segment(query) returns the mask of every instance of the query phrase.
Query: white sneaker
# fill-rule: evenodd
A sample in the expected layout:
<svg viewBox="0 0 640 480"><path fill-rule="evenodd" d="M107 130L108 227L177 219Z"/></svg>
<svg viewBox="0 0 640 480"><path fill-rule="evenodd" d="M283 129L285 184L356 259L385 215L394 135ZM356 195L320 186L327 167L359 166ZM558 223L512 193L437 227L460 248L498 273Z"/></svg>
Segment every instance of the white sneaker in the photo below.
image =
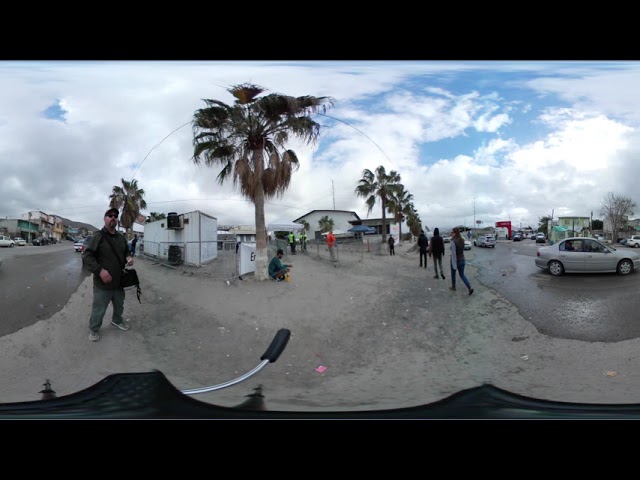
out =
<svg viewBox="0 0 640 480"><path fill-rule="evenodd" d="M90 331L89 338L91 341L96 342L100 339L98 332Z"/></svg>
<svg viewBox="0 0 640 480"><path fill-rule="evenodd" d="M122 330L126 331L130 329L129 325L127 325L124 321L121 323L116 323L113 321L111 321L111 324Z"/></svg>

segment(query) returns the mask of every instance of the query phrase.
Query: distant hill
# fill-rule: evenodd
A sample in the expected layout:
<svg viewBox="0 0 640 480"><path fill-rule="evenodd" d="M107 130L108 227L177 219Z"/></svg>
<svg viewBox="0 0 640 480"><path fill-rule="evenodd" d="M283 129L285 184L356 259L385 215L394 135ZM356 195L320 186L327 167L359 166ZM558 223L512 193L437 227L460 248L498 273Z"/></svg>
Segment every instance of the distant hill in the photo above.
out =
<svg viewBox="0 0 640 480"><path fill-rule="evenodd" d="M58 217L63 220L63 224L73 228L85 228L90 231L97 231L101 229L89 224L81 222L76 222L66 218L59 215L55 215Z"/></svg>

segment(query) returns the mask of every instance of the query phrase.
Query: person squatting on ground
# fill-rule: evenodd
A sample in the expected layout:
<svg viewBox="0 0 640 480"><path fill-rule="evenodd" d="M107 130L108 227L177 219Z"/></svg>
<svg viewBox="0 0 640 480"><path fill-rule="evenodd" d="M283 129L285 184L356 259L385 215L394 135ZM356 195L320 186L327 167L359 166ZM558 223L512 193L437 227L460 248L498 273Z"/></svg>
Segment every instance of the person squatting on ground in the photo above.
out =
<svg viewBox="0 0 640 480"><path fill-rule="evenodd" d="M123 315L124 309L125 291L120 285L121 274L124 267L133 265L134 261L129 250L125 237L120 233L116 231L117 219L119 211L115 208L110 208L104 214L104 227L93 236L83 255L84 262L89 271L93 273L93 300L91 314L89 322L89 339L94 342L99 340L99 333L108 305L112 302L113 310L111 324L122 330L129 330L129 326L124 322Z"/></svg>
<svg viewBox="0 0 640 480"><path fill-rule="evenodd" d="M427 258L428 240L423 230L422 229L417 241L419 247L420 263L421 268L423 265L423 259L424 257L424 268L427 269Z"/></svg>
<svg viewBox="0 0 640 480"><path fill-rule="evenodd" d="M470 296L474 291L464 273L465 262L464 251L464 241L460 234L459 230L456 226L451 233L451 266L452 286L448 288L454 291L456 290L455 281L456 283L456 270L457 270L463 282L467 287L469 291Z"/></svg>
<svg viewBox="0 0 640 480"><path fill-rule="evenodd" d="M278 248L276 255L272 259L270 263L268 268L269 276L279 282L286 278L285 277L292 265L288 265L282 264L281 260L283 256L283 250Z"/></svg>
<svg viewBox="0 0 640 480"><path fill-rule="evenodd" d="M438 277L438 266L439 266L442 279L445 279L444 272L442 264L442 258L445 252L444 240L439 233L439 228L434 228L434 234L431 240L428 248L429 256L432 256L434 261L435 276L434 277L436 280Z"/></svg>
<svg viewBox="0 0 640 480"><path fill-rule="evenodd" d="M336 261L335 251L336 245L336 239L331 229L326 236L326 241L327 245L330 255L331 261Z"/></svg>
<svg viewBox="0 0 640 480"><path fill-rule="evenodd" d="M395 241L394 237L390 235L388 240L389 250L390 255L395 255L395 251L394 244L395 246Z"/></svg>

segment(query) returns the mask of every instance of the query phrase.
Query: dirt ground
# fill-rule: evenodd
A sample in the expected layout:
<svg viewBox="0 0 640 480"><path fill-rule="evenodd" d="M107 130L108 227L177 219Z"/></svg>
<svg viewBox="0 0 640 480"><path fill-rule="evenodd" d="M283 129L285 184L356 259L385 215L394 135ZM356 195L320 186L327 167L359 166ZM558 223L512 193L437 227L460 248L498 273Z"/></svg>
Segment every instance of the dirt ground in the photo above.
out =
<svg viewBox="0 0 640 480"><path fill-rule="evenodd" d="M430 258L427 269L420 268L414 243L396 245L396 256L377 255L358 261L333 263L312 253L286 257L283 263L293 263L291 283L257 282L251 274L227 285L214 271L219 266L171 268L138 256L135 265L142 282L142 304L130 290L125 301L125 317L132 328L124 333L109 324L111 309L107 311L99 342L88 341L88 321L92 297L91 276L85 280L59 314L0 339L0 363L1 403L36 400L46 378L59 396L75 393L114 373L160 370L179 390L207 386L233 379L256 366L279 328L290 329L291 339L279 360L241 384L193 398L223 406L236 406L260 384L269 410L308 411L339 411L408 407L432 402L459 391L487 383L527 396L560 401L622 403L637 401L634 385L640 385L640 373L634 368L640 356L637 340L608 344L549 338L538 333L513 305L477 282L474 266L467 266L467 274L475 291L470 297L459 279L457 292L449 291L448 253L444 259L446 280L433 278L433 264ZM473 249L465 254L472 261Z"/></svg>

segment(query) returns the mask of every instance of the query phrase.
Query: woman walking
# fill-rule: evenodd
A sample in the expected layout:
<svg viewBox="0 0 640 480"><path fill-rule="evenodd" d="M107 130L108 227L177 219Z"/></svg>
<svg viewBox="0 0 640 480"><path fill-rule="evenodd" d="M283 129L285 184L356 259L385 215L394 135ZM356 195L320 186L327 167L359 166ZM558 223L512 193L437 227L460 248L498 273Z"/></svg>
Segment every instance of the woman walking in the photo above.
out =
<svg viewBox="0 0 640 480"><path fill-rule="evenodd" d="M452 283L451 290L456 291L456 270L457 270L463 282L469 291L470 296L474 291L464 273L465 262L464 251L464 241L460 234L460 230L456 227L452 229L451 236L451 271Z"/></svg>

